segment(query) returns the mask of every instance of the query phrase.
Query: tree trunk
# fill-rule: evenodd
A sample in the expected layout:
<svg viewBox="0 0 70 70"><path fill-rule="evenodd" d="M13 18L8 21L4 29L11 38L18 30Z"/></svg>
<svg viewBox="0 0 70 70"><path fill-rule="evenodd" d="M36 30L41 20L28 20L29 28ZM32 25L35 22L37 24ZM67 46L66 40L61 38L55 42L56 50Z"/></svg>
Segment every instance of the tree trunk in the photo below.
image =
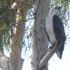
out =
<svg viewBox="0 0 70 70"><path fill-rule="evenodd" d="M16 27L17 30L13 37L12 42L11 48L10 61L10 70L22 70L21 59L21 54L22 46L23 38L23 34L25 27L25 23L22 22L24 21L20 22L19 22Z"/></svg>
<svg viewBox="0 0 70 70"><path fill-rule="evenodd" d="M28 9L31 7L33 2L32 1L34 0L15 0L16 5L15 6L13 2L12 9L16 8L17 10L16 19L16 23L15 30L12 40L11 50L10 59L10 70L22 70L22 65L23 63L21 57L21 52L23 40L24 33L25 27L25 20L27 13Z"/></svg>
<svg viewBox="0 0 70 70"><path fill-rule="evenodd" d="M26 16L26 14L27 10L26 12L25 9L23 13L23 9L21 9L23 5L20 4L22 3L18 4L19 5L17 10L16 19L16 25L15 29L16 29L13 36L12 41L11 49L10 60L10 70L22 70L22 64L21 53L23 40L24 32L25 28L25 24L24 20Z"/></svg>
<svg viewBox="0 0 70 70"><path fill-rule="evenodd" d="M35 70L48 70L48 63L46 63L46 64L43 68L39 69L39 64L41 60L47 52L48 46L48 42L47 37L45 31L45 18L48 14L48 12L50 8L50 0L37 0L36 4L37 8L36 12L35 13L35 21L33 33L33 46L32 51L33 49L32 59L31 64L32 62L32 69Z"/></svg>
<svg viewBox="0 0 70 70"><path fill-rule="evenodd" d="M9 58L2 53L2 55L0 51L0 53L0 68L3 70L9 70Z"/></svg>

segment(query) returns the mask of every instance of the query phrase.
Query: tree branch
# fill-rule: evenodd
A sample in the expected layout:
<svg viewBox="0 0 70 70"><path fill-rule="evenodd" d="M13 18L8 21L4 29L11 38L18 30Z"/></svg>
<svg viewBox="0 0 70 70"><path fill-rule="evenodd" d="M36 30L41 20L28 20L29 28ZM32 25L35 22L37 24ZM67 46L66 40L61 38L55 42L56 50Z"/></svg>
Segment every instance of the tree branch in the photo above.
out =
<svg viewBox="0 0 70 70"><path fill-rule="evenodd" d="M46 53L46 54L41 60L39 64L39 69L42 69L49 60L58 49L58 46L57 48L58 43L56 41L56 43L52 49Z"/></svg>

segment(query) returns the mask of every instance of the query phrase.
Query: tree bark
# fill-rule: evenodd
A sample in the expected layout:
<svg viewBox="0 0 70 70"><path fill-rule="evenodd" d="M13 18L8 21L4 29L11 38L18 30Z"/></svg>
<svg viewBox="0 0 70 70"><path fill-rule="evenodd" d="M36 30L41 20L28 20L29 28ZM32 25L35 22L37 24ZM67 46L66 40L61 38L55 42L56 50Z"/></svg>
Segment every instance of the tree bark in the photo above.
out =
<svg viewBox="0 0 70 70"><path fill-rule="evenodd" d="M2 53L0 51L0 68L4 70L9 70L9 58Z"/></svg>
<svg viewBox="0 0 70 70"><path fill-rule="evenodd" d="M15 0L15 5L13 2L12 9L17 9L16 19L16 23L14 35L13 34L12 41L11 49L10 60L10 70L22 70L22 65L21 52L23 40L24 33L25 27L25 20L27 13L28 9L32 6L32 1L34 0Z"/></svg>
<svg viewBox="0 0 70 70"><path fill-rule="evenodd" d="M25 17L26 17L27 9L26 8L24 9L24 8L22 8L23 6L22 2L16 2L19 5L17 6L17 14L16 14L16 26L15 27L16 30L15 31L13 37L12 37L11 54L10 54L10 70L22 70L22 59L21 58L22 43L23 43L24 30L25 30ZM26 10L25 9L26 9ZM23 11L24 10L24 11Z"/></svg>
<svg viewBox="0 0 70 70"><path fill-rule="evenodd" d="M19 22L18 20L16 27L16 32L13 37L12 42L11 48L10 61L10 70L22 70L21 59L21 53L23 40L23 35L25 27L25 23L23 21Z"/></svg>
<svg viewBox="0 0 70 70"><path fill-rule="evenodd" d="M36 3L37 9L36 7L35 17L35 21L33 33L33 46L32 51L33 49L32 59L31 64L32 62L32 69L35 70L48 70L48 63L44 64L46 65L44 66L40 69L39 68L39 64L41 60L47 52L48 46L48 42L47 37L45 31L45 18L48 14L48 12L50 8L50 0L37 0L38 3Z"/></svg>

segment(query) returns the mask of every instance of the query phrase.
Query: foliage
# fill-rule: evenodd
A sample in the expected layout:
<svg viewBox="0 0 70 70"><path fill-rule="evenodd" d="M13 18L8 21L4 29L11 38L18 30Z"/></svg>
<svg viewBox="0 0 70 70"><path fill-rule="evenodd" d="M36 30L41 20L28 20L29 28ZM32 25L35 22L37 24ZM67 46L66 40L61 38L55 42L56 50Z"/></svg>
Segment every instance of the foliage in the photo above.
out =
<svg viewBox="0 0 70 70"><path fill-rule="evenodd" d="M59 12L62 19L67 20L68 20L66 16L67 14L69 18L69 13L66 12L69 12L69 5L70 1L68 0L51 0L51 4L50 2L52 8L53 7L62 6L62 8L60 12Z"/></svg>
<svg viewBox="0 0 70 70"><path fill-rule="evenodd" d="M13 30L15 26L16 17L17 9L11 9L12 4L15 2L15 0L0 0L0 30L3 32L2 37L2 45L6 47L8 47L10 44L10 40L13 34ZM21 10L22 10L26 11L27 9L32 7L33 0L29 0L28 2L26 1L24 2L20 1L21 4L20 3ZM20 16L17 17L21 20L22 20L22 17ZM17 2L20 0L16 1L16 3ZM19 3L18 2L18 4L19 4ZM25 6L25 4L26 4L26 5ZM21 8L21 6L22 6L22 7Z"/></svg>
<svg viewBox="0 0 70 70"><path fill-rule="evenodd" d="M0 31L2 31L3 35L2 35L2 44L3 44L3 46L6 46L7 47L9 46L10 43L10 40L13 34L13 28L15 26L15 23L14 22L15 22L15 17L16 15L15 14L16 13L16 10L13 9L11 9L11 5L14 2L14 0L0 0ZM60 15L64 22L67 23L67 20L69 20L66 18L66 16L67 15L66 12L69 9L69 0L51 0L51 3L50 4L51 4L51 6L56 7L57 6L63 5L61 12L60 13L62 14ZM27 38L29 40L29 38L31 37L32 34L32 26L31 26L33 22L32 21L35 21L33 19L34 18L34 11L33 8L28 10L28 13L27 13L27 18L26 18L26 21L27 21L26 26L28 24L28 26L25 28L25 33L27 33L27 35L25 34L26 36L23 37L26 37L25 39ZM19 19L22 19L22 17L19 16ZM23 6L24 9L26 9L26 7L25 6ZM28 23L29 23L29 24ZM27 31L28 31L28 32Z"/></svg>
<svg viewBox="0 0 70 70"><path fill-rule="evenodd" d="M9 0L0 0L0 31L2 31L2 45L6 47L8 47L10 43L10 39L12 34L12 29L13 25L12 27L12 22L11 22L13 18L14 20L15 15L14 11L15 13L15 11L11 9L10 10L11 1Z"/></svg>

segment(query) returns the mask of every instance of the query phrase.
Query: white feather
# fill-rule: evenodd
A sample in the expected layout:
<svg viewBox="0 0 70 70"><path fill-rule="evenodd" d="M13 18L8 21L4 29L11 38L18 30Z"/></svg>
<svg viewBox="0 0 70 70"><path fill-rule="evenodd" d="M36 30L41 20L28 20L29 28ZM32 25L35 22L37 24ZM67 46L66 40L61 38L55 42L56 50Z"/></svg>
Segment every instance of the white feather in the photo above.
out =
<svg viewBox="0 0 70 70"><path fill-rule="evenodd" d="M51 9L48 16L47 16L45 21L46 29L48 35L50 40L50 43L53 44L57 41L56 40L55 34L53 28L53 17L56 13L57 11L55 9Z"/></svg>

